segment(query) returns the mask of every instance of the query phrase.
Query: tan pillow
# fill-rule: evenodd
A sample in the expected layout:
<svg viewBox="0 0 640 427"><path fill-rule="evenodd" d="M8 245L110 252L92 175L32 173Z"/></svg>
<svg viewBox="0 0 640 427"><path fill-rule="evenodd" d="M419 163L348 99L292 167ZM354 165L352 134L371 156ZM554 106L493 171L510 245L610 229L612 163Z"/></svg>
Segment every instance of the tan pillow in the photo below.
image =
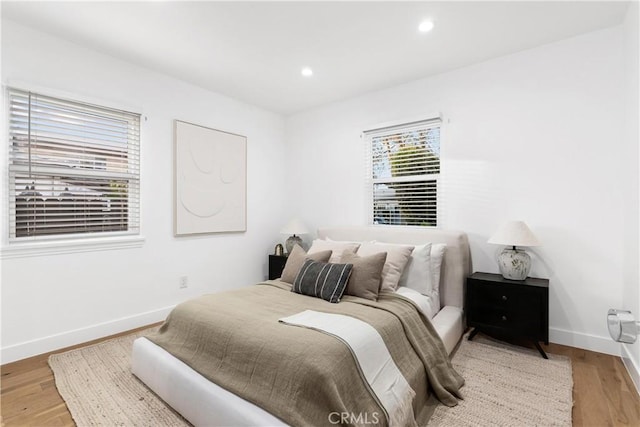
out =
<svg viewBox="0 0 640 427"><path fill-rule="evenodd" d="M356 253L361 256L368 256L376 253L385 252L387 253L386 261L382 273L382 279L380 291L384 290L393 292L397 289L398 283L401 277L405 267L414 248L414 246L378 243L363 243Z"/></svg>
<svg viewBox="0 0 640 427"><path fill-rule="evenodd" d="M332 253L330 250L318 252L308 255L299 245L295 245L288 257L284 268L280 280L292 284L294 281L306 259L310 259L315 261L324 262L328 261Z"/></svg>
<svg viewBox="0 0 640 427"><path fill-rule="evenodd" d="M362 257L346 249L341 256L341 263L346 264L352 264L351 276L347 285L346 294L377 301L379 289L382 277L382 272L387 256L386 252L379 253L366 257Z"/></svg>
<svg viewBox="0 0 640 427"><path fill-rule="evenodd" d="M322 251L330 250L332 251L332 255L328 261L332 263L337 263L342 262L340 258L345 249L355 253L360 245L360 243L356 242L338 241L315 239L312 244L308 252L310 254Z"/></svg>

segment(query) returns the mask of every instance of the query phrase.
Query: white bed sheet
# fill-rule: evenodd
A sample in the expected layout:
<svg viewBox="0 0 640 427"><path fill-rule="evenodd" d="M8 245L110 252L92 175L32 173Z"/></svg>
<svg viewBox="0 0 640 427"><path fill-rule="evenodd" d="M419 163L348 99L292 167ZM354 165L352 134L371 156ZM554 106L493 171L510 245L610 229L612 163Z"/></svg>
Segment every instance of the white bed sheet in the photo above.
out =
<svg viewBox="0 0 640 427"><path fill-rule="evenodd" d="M426 317L430 320L432 320L434 316L432 305L431 297L424 295L413 289L406 287L399 287L396 291L396 293L402 296L411 300L415 304L425 317Z"/></svg>
<svg viewBox="0 0 640 427"><path fill-rule="evenodd" d="M249 427L286 426L283 422L263 409L247 401L206 379L187 365L144 337L134 341L132 359L132 372L161 398L195 426L228 426ZM449 355L455 347L463 334L462 309L452 306L445 306L433 317L432 322L437 332L441 337Z"/></svg>

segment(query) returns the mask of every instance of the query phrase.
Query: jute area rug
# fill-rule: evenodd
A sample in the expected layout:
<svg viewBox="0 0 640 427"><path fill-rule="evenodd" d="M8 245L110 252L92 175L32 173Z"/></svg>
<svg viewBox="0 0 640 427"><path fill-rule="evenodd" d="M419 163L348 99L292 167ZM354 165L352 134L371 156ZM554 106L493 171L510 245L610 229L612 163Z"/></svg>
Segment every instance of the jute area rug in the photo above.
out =
<svg viewBox="0 0 640 427"><path fill-rule="evenodd" d="M463 339L453 358L453 364L467 382L462 390L464 398L455 408L449 408L439 405L433 413L429 426L570 426L572 406L572 370L570 360L563 356L549 355L550 360L543 360L536 351L510 346L478 335L473 342ZM134 339L148 332L144 331L79 349L50 356L49 363L54 373L56 385L78 426L188 426L188 423L130 373L130 354Z"/></svg>
<svg viewBox="0 0 640 427"><path fill-rule="evenodd" d="M430 420L429 426L572 426L573 382L571 360L565 356L548 354L549 360L543 359L537 351L500 342L479 334L470 342L465 335L452 360L453 365L466 381L462 391L464 399L455 407L449 408L439 404Z"/></svg>

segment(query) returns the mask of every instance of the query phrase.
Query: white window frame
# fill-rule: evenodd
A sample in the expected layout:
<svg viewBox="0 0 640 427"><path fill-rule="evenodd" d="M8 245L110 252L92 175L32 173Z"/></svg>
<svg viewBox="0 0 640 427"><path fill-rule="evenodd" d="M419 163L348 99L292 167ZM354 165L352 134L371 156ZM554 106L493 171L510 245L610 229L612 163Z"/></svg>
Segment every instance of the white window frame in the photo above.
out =
<svg viewBox="0 0 640 427"><path fill-rule="evenodd" d="M1 184L2 206L3 217L7 219L1 223L2 237L0 241L0 259L95 251L100 250L115 250L141 247L145 240L141 233L141 174L140 170L141 164L139 156L136 163L137 173L137 202L135 224L135 229L123 231L48 235L50 236L9 237L10 189L10 155L11 145L7 143L1 153L0 158L2 174ZM135 108L122 108L122 106L101 100L91 99L73 94L38 87L20 82L9 81L1 88L4 99L2 117L1 121L4 128L0 130L9 136L10 124L9 89L26 92L34 92L40 95L78 103L91 105L110 110L135 111ZM139 118L139 132L142 133L143 122L141 113L135 113ZM139 138L137 144L138 156L141 151L141 142Z"/></svg>
<svg viewBox="0 0 640 427"><path fill-rule="evenodd" d="M442 157L443 123L440 113L431 114L420 117L379 124L368 127L362 132L361 136L365 143L365 202L366 224L371 226L388 227L421 228L438 228L442 227L441 216L441 197ZM440 128L439 148L440 152L439 161L439 173L421 174L387 178L373 178L373 152L372 143L375 136L394 131L400 131L421 126L428 127L436 127ZM412 181L431 181L435 182L436 200L435 225L380 224L375 222L374 185L384 183L399 183Z"/></svg>

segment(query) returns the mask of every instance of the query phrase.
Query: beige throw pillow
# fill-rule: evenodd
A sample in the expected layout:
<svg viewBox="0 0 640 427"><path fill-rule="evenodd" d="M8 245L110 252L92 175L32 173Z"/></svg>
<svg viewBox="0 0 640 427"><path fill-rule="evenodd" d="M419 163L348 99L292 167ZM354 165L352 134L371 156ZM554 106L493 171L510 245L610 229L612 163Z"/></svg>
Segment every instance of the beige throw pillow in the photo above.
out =
<svg viewBox="0 0 640 427"><path fill-rule="evenodd" d="M329 250L317 252L313 254L307 254L299 245L295 245L288 257L280 280L292 284L294 281L306 259L322 262L327 262L331 256L332 252Z"/></svg>
<svg viewBox="0 0 640 427"><path fill-rule="evenodd" d="M338 241L315 239L312 244L307 254L312 254L318 252L329 250L333 252L328 262L337 263L341 262L341 256L344 251L348 250L354 253L358 250L360 243L356 242Z"/></svg>
<svg viewBox="0 0 640 427"><path fill-rule="evenodd" d="M382 277L382 272L387 256L385 252L378 253L367 257L362 257L346 249L341 256L341 263L353 265L351 276L347 285L346 294L368 299L376 301L378 298L378 294Z"/></svg>
<svg viewBox="0 0 640 427"><path fill-rule="evenodd" d="M384 290L393 292L397 289L398 283L402 275L403 271L415 246L408 246L392 244L376 243L363 243L358 250L357 254L361 256L367 256L382 252L387 252L386 261L382 273L382 279L380 291Z"/></svg>

